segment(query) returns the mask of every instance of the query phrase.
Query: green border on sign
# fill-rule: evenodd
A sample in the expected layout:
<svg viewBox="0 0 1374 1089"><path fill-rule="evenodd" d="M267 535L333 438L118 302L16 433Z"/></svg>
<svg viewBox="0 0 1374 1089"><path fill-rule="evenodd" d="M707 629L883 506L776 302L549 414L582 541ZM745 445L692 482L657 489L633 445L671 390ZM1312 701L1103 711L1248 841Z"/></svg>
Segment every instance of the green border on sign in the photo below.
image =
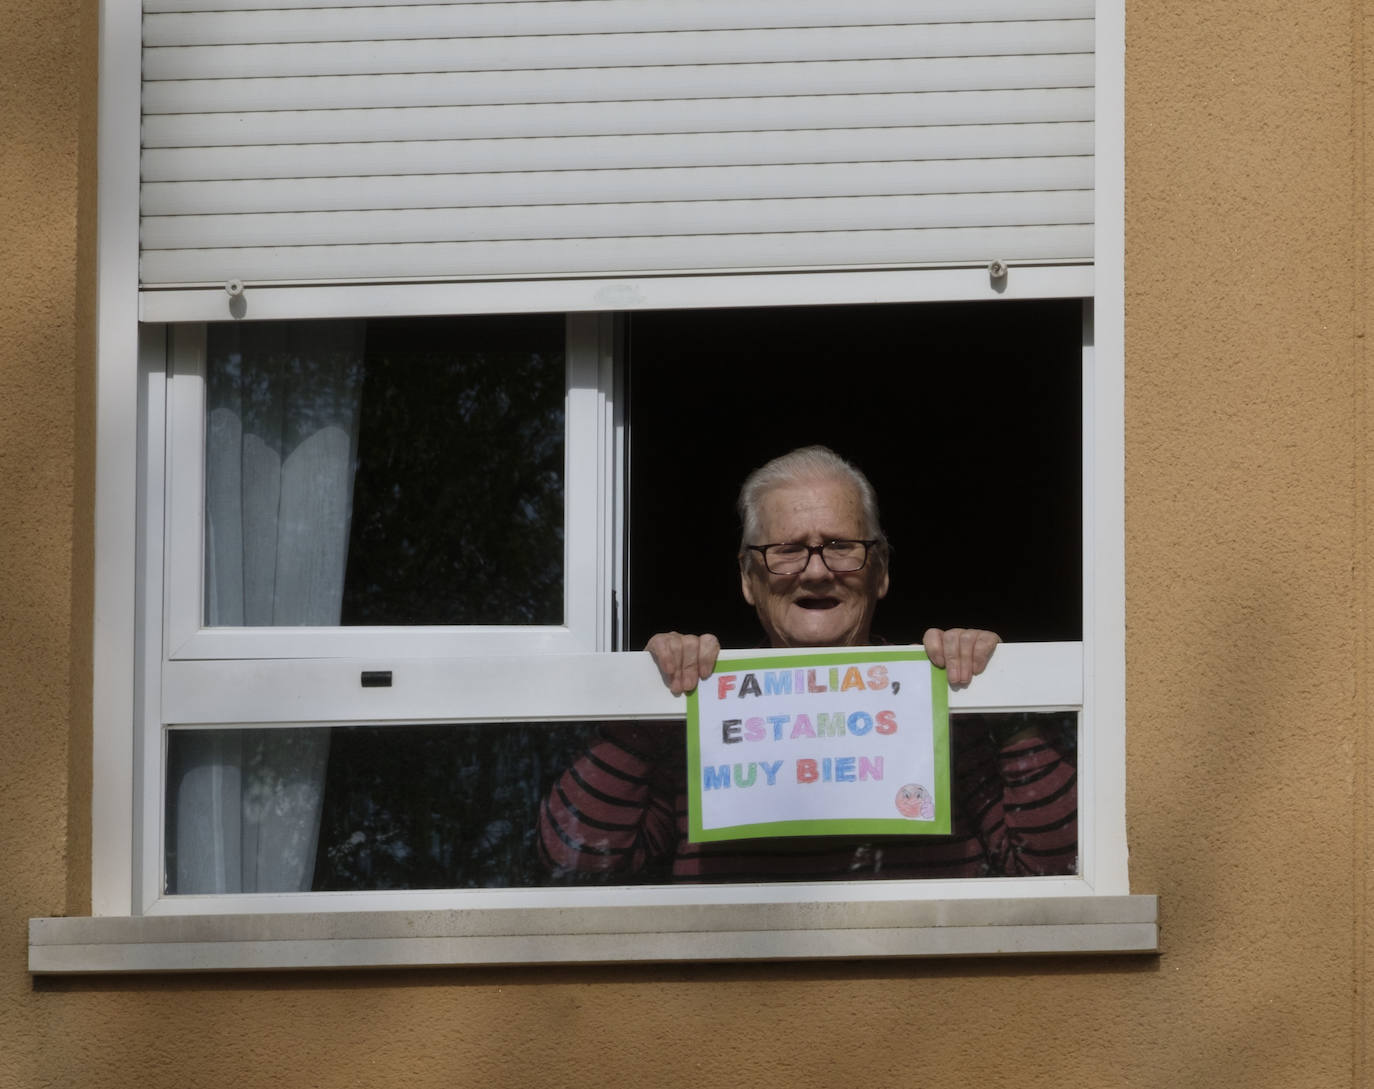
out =
<svg viewBox="0 0 1374 1089"><path fill-rule="evenodd" d="M933 790L937 817L929 821L900 818L781 820L706 830L701 825L702 785L698 689L687 694L687 758L689 841L694 843L753 838L806 836L948 835L951 830L949 715L946 670L931 666L932 735L936 781ZM719 659L715 672L760 669L787 669L820 665L834 665L889 661L930 661L923 649L874 649L868 650L825 651L803 655L779 654Z"/></svg>

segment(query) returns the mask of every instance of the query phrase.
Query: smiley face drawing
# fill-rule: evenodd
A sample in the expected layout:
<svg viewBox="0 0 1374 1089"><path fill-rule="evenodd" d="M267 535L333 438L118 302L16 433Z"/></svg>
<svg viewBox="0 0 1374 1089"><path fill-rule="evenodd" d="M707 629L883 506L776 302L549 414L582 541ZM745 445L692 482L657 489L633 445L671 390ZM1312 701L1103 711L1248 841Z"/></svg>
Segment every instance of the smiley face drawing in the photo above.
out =
<svg viewBox="0 0 1374 1089"><path fill-rule="evenodd" d="M934 801L929 791L919 784L910 783L901 787L897 793L895 803L898 811L904 818L930 820L934 818Z"/></svg>

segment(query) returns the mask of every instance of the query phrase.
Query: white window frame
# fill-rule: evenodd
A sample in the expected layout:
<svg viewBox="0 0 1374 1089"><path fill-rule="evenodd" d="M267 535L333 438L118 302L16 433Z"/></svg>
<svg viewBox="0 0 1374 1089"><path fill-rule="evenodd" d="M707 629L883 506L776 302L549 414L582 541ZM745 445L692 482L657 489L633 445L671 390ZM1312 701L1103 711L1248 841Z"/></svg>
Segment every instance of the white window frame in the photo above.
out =
<svg viewBox="0 0 1374 1089"><path fill-rule="evenodd" d="M1099 0L1097 12L1096 258L1094 268L1015 268L1003 286L978 269L753 276L748 305L1091 295L1092 335L1083 355L1084 644L1005 646L988 672L950 702L957 709L1082 705L1080 799L1082 873L1076 877L682 888L542 890L545 900L521 900L512 890L459 896L452 892L381 894L160 898L146 884L149 825L161 824L161 808L148 812L150 759L142 729L164 692L163 659L144 644L147 616L162 616L161 586L132 578L148 545L141 527L162 524L161 498L142 489L149 435L165 426L138 375L156 373L165 338L156 321L211 319L172 292L140 300L137 284L140 19L129 0L103 0L101 11L98 264L96 537L92 813L92 915L90 920L35 920L31 927L30 961L35 971L543 960L691 956L823 956L1155 948L1155 898L1129 895L1125 828L1124 517L1124 0ZM588 280L548 285L546 306L501 284L278 289L252 317L316 317L541 309L604 311L622 308L740 305L738 277L705 276L679 280ZM644 654L550 657L546 679L573 687L549 717L665 717L679 715ZM398 934L375 911L436 911L447 914ZM472 718L529 718L538 706L465 704ZM249 684L271 660L243 659L227 663L224 675ZM206 929L170 931L162 912L207 916ZM500 661L468 659L443 669L488 678ZM1045 704L1028 701L1026 684L1055 677ZM268 952L264 940L286 929L298 938ZM821 913L811 924L795 913L805 907ZM844 911L845 925L826 914L825 904ZM654 923L633 914L651 904ZM281 918L276 930L255 920Z"/></svg>
<svg viewBox="0 0 1374 1089"><path fill-rule="evenodd" d="M565 322L566 373L564 475L564 623L556 625L492 626L207 628L202 622L204 594L204 475L206 327L199 324L169 326L167 402L168 443L165 466L149 464L150 484L156 489L158 469L166 474L168 499L165 542L167 588L163 640L169 665L191 660L454 657L509 654L584 653L609 649L611 582L617 536L612 520L614 497L606 493L611 480L600 468L609 464L617 429L613 416L611 322L591 314L570 315ZM150 373L150 400L159 395L160 379ZM283 693L269 690L261 696L280 707ZM174 722L187 712L176 706L164 709Z"/></svg>
<svg viewBox="0 0 1374 1089"><path fill-rule="evenodd" d="M163 629L175 634L160 654L152 624L143 650L145 686L158 697L147 699L141 729L143 838L140 913L148 915L418 909L445 906L521 908L574 904L603 907L626 903L662 905L733 902L741 892L721 887L463 890L252 895L162 896L167 729L288 728L310 724L379 725L634 719L682 719L683 701L669 695L644 655L542 653L535 641L506 654L481 645L481 630L445 629L208 629L200 627L203 503L203 327L177 327L168 339L170 359L149 361L145 412L151 425L163 418L172 455L160 463L158 432L149 434L142 489L145 495L167 494L166 510L152 513L147 536L155 538L165 522L165 554L184 553L168 581L164 601L184 600L181 621L196 630L185 634L169 619ZM1090 894L1113 878L1102 860L1120 856L1116 849L1095 850L1101 819L1090 807L1092 773L1080 777L1080 874L1068 877L896 881L757 886L747 892L750 902L884 901L889 899L1062 897ZM1000 647L988 671L970 687L949 694L952 710L1085 710L1085 722L1093 719L1085 697L1083 659L1084 643L1028 643ZM600 381L588 430L598 433L586 450L603 481L615 475L613 451L620 446L610 391L609 319L572 318L568 330L599 345ZM1094 381L1091 322L1085 320L1082 377L1085 407ZM162 552L147 549L140 582L159 585ZM390 688L361 688L358 675L365 670L388 670L395 681ZM1078 742L1083 767L1093 767L1097 731L1086 730ZM619 536L611 523L589 535L597 548ZM180 370L181 393L167 392L163 374ZM606 512L609 497L588 494L587 505ZM149 616L157 616L157 597L149 595ZM569 369L598 370L573 361Z"/></svg>
<svg viewBox="0 0 1374 1089"><path fill-rule="evenodd" d="M168 652L158 649L155 622L142 635L143 714L139 737L141 840L136 914L147 916L453 909L516 910L535 908L738 904L919 902L933 899L1010 900L1122 895L1126 887L1118 801L1095 785L1110 749L1103 731L1088 728L1080 737L1080 873L1071 877L896 881L755 886L540 889L243 895L161 895L167 724L183 728L290 727L307 723L378 724L682 717L681 700L668 695L644 655L572 654L476 654L471 642L450 652L433 649L454 639L453 630L378 629L355 641L347 629L241 629L228 641L195 644L224 634L223 629L184 630L167 619ZM143 549L144 610L148 618L161 615L164 601L189 600L190 628L199 625L202 505L203 327L181 327L160 339L149 329L140 383L145 436L140 492L145 498L145 543L167 534L161 546ZM1036 643L1002 646L985 676L950 697L955 710L1084 709L1089 724L1097 717L1086 686L1085 653L1095 640L1086 626L1084 643ZM611 388L609 319L570 319L570 342L580 335L590 346L569 371L597 377L589 391L588 452L602 486L589 488L584 501L603 517L592 552L616 536L610 505L616 471L607 452L619 446ZM1102 429L1093 427L1100 378L1091 321L1085 323L1082 365L1085 474L1098 462ZM391 689L361 689L357 677L362 669L392 669L398 683ZM1085 562L1085 626L1089 616L1099 563ZM1085 483L1084 555L1097 528L1086 511L1098 489ZM163 591L161 560L186 552ZM159 459L164 429L175 456ZM170 517L166 509L180 505L182 518ZM185 371L168 384L166 372ZM182 393L167 392L179 380Z"/></svg>

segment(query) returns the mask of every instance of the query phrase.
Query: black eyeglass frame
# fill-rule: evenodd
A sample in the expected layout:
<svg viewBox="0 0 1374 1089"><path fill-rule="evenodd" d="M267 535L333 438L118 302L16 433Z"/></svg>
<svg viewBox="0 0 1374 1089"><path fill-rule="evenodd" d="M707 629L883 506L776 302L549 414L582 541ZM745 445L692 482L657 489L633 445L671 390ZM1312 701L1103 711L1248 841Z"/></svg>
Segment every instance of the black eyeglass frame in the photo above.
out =
<svg viewBox="0 0 1374 1089"><path fill-rule="evenodd" d="M801 574L809 565L812 555L819 554L823 564L830 572L837 574L852 574L865 568L870 551L879 543L880 538L867 539L832 539L815 546L800 544L800 542L777 542L761 545L745 545L744 550L759 552L768 573L785 576ZM828 561L824 549L837 544L860 544L864 546L863 558L857 567L840 570L833 568ZM800 567L792 571L775 571L769 562L768 550L785 545L800 547L806 549L806 556Z"/></svg>

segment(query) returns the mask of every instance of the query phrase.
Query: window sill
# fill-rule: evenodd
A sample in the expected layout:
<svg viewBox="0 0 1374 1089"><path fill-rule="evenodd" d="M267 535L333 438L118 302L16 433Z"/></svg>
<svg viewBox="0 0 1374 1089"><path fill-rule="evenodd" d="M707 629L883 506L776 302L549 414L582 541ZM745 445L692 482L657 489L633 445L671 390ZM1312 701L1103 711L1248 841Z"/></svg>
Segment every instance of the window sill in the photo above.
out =
<svg viewBox="0 0 1374 1089"><path fill-rule="evenodd" d="M789 904L738 904L670 907L558 908L119 917L35 918L29 926L29 971L35 975L578 963L619 963L730 960L744 961L1061 954L1150 953L1158 952L1157 896L1121 896Z"/></svg>

